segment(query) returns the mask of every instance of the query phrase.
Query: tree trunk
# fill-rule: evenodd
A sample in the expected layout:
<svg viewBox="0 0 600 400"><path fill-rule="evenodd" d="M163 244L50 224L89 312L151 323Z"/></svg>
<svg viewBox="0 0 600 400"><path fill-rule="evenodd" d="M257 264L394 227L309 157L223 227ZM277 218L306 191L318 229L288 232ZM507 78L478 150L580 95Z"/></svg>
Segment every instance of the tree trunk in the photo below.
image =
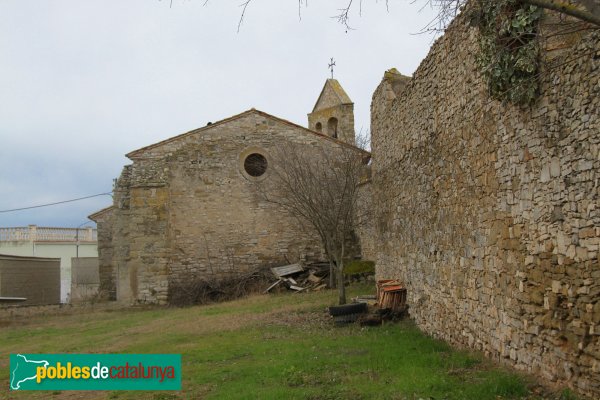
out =
<svg viewBox="0 0 600 400"><path fill-rule="evenodd" d="M580 1L580 3L584 4L585 9L582 9L566 1L550 0L522 0L523 3L534 5L543 8L560 12L567 15L572 16L581 20L587 22L600 26L600 11L596 5L589 1ZM590 6L593 4L593 7Z"/></svg>
<svg viewBox="0 0 600 400"><path fill-rule="evenodd" d="M339 305L343 305L347 303L346 298L345 287L344 264L345 246L344 237L342 234L341 247L339 256L336 261L337 265L337 275L338 287L339 301Z"/></svg>
<svg viewBox="0 0 600 400"><path fill-rule="evenodd" d="M343 272L343 262L341 257L339 263L338 261L337 275L338 289L339 301L339 305L343 305L347 303L345 289L345 278Z"/></svg>
<svg viewBox="0 0 600 400"><path fill-rule="evenodd" d="M330 267L329 270L329 287L331 288L335 288L336 286L336 279L335 281L336 271L335 266L333 261L330 257L329 262Z"/></svg>

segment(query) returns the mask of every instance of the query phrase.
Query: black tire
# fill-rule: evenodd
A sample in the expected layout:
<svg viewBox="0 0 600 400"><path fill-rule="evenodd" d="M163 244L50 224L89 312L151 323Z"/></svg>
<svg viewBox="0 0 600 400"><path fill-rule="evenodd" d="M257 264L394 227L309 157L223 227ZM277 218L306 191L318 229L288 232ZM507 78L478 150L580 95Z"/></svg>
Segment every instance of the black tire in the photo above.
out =
<svg viewBox="0 0 600 400"><path fill-rule="evenodd" d="M356 303L354 304L349 304L338 306L333 306L329 307L329 314L335 317L344 315L357 314L365 313L369 310L366 303Z"/></svg>
<svg viewBox="0 0 600 400"><path fill-rule="evenodd" d="M343 325L353 323L357 321L360 317L360 316L364 314L361 313L354 313L356 314L351 314L334 316L333 318L336 325Z"/></svg>

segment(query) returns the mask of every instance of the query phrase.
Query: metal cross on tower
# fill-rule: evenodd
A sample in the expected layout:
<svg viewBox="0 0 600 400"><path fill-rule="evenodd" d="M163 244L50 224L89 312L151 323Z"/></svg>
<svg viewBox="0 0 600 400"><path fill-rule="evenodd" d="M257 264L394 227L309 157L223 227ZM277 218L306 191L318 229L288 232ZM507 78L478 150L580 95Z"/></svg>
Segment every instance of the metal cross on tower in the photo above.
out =
<svg viewBox="0 0 600 400"><path fill-rule="evenodd" d="M336 64L333 58L331 58L330 63L329 62L328 66L331 71L331 79L333 79L334 75L334 68L333 68Z"/></svg>

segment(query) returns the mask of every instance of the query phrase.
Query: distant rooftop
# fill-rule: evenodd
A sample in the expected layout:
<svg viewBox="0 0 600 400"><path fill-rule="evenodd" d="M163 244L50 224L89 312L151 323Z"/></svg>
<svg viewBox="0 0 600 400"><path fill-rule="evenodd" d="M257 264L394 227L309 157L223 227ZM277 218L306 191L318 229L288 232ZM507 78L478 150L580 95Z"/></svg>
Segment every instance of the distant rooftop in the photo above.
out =
<svg viewBox="0 0 600 400"><path fill-rule="evenodd" d="M26 242L74 242L97 242L97 229L89 227L75 228L43 227L39 227L35 225L30 225L26 227L14 227L0 228L0 242L15 241Z"/></svg>

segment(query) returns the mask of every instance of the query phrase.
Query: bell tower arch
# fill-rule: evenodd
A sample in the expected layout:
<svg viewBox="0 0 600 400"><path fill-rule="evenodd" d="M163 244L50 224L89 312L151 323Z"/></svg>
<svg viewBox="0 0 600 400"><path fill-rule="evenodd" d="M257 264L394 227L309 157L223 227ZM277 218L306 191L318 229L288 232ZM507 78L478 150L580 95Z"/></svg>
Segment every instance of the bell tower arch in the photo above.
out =
<svg viewBox="0 0 600 400"><path fill-rule="evenodd" d="M323 88L311 113L308 114L308 128L316 131L331 137L353 145L355 144L354 118L353 110L355 106L338 81L334 79L327 79Z"/></svg>

